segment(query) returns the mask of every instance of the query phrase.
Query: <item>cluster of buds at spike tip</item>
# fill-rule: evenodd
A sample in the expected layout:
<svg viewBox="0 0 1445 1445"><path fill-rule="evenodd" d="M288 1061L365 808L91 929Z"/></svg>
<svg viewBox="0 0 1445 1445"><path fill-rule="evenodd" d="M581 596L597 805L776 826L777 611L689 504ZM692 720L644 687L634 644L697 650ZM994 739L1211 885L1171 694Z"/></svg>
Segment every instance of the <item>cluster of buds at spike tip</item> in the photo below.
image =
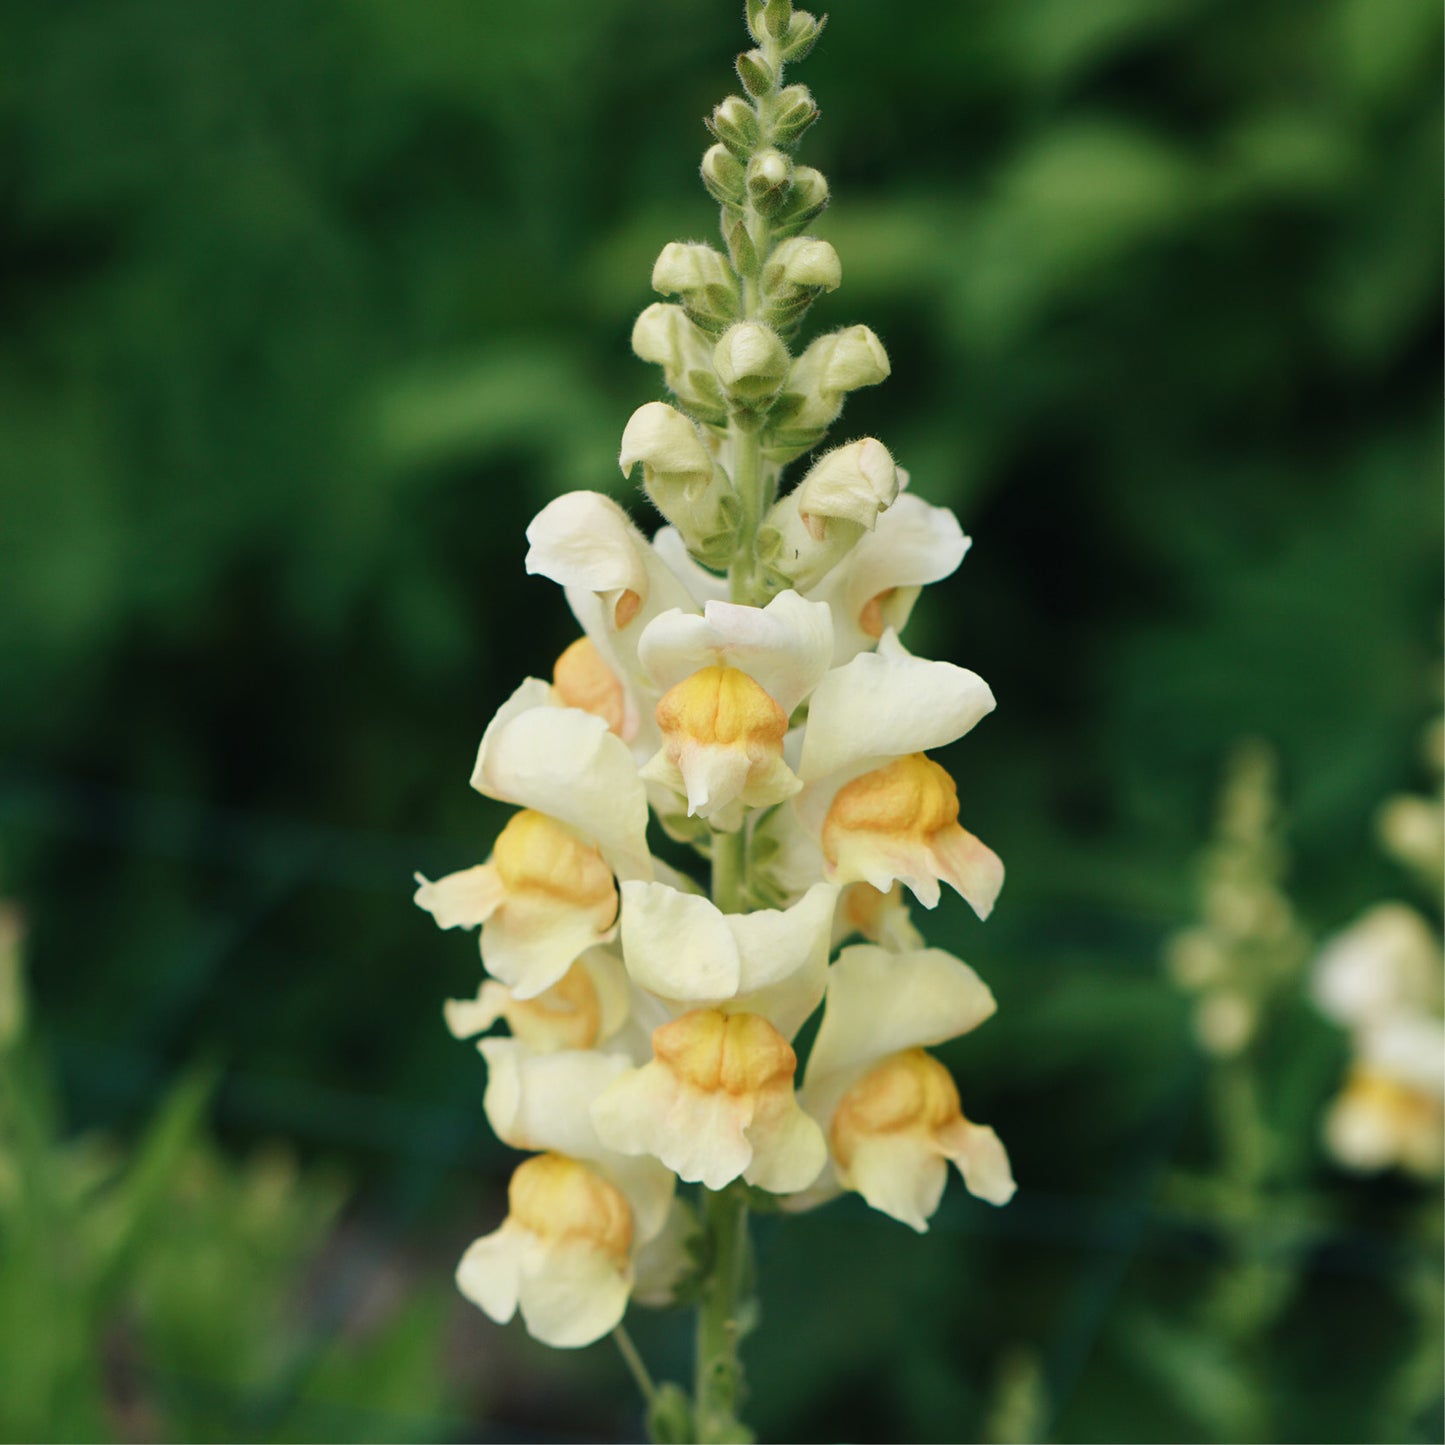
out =
<svg viewBox="0 0 1445 1445"><path fill-rule="evenodd" d="M898 638L923 587L951 575L970 546L954 515L913 496L886 445L870 437L820 449L848 394L888 376L887 353L866 325L831 330L794 355L789 343L812 303L843 280L836 250L803 230L828 200L826 181L791 157L817 106L783 71L814 43L822 22L784 0L748 0L753 46L736 61L742 89L712 112L703 181L720 203L724 249L694 241L666 244L652 269L656 301L635 322L633 350L661 367L670 398L641 405L624 427L618 461L666 521L649 539L618 503L590 491L555 498L529 525L526 570L560 584L582 632L542 676L525 679L484 730L471 782L481 794L517 808L485 862L419 886L416 899L443 928L478 927L485 975L474 998L449 1001L445 1020L457 1038L477 1038L488 1069L484 1108L499 1138L529 1155L513 1177L506 1216L468 1250L457 1276L463 1292L499 1322L519 1312L534 1336L559 1347L584 1344L617 1326L630 1302L666 1303L701 1256L678 1185L766 1190L796 1212L848 1190L913 1229L926 1229L953 1165L974 1197L1002 1205L1014 1191L1007 1154L992 1129L967 1117L959 1088L931 1050L980 1026L996 1009L991 991L966 963L924 945L909 908L935 908L946 885L985 919L1004 881L1001 860L962 824L970 812L967 774L950 775L929 755L967 734L995 705L987 683L965 668L912 655ZM652 819L697 862L680 870L652 853ZM785 465L815 449L819 454L785 487ZM811 1051L797 1041L821 1010Z"/></svg>

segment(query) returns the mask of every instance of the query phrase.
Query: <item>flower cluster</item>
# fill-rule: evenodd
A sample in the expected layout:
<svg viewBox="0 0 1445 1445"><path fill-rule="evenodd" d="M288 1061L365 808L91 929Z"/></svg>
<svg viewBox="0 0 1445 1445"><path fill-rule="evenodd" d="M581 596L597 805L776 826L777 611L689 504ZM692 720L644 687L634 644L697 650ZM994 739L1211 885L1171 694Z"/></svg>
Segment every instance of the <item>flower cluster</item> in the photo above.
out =
<svg viewBox="0 0 1445 1445"><path fill-rule="evenodd" d="M1215 836L1201 860L1201 920L1171 937L1164 962L1175 984L1194 996L1193 1024L1196 1039L1205 1052L1221 1060L1239 1056L1255 1041L1262 1021L1278 998L1293 988L1307 951L1306 938L1283 886L1286 858L1279 836L1275 756L1264 744L1254 741L1241 744L1230 757L1221 794Z"/></svg>
<svg viewBox="0 0 1445 1445"><path fill-rule="evenodd" d="M1007 1157L994 1131L965 1117L953 1079L928 1049L976 1028L996 1009L990 990L964 962L922 944L906 896L932 909L947 884L985 918L1004 880L1000 859L961 824L956 781L929 754L965 735L995 706L989 686L970 670L912 655L899 639L922 587L953 573L970 545L953 514L906 491L907 478L880 441L864 437L820 454L784 494L782 467L818 447L849 392L888 375L886 351L863 325L822 335L794 357L788 345L812 299L842 279L834 248L804 231L827 200L826 181L789 155L816 110L805 87L782 85L782 65L810 47L820 23L782 0L752 1L748 19L758 47L737 59L745 90L716 109L702 177L722 206L727 255L701 243L669 244L657 259L652 285L665 298L638 317L633 349L661 366L672 400L643 405L623 428L619 459L667 521L649 540L616 502L591 491L557 497L529 525L526 570L559 584L582 631L545 678L527 678L486 726L470 782L483 795L517 807L486 863L418 887L417 902L443 927L478 927L486 976L475 998L447 1004L447 1025L461 1039L508 1027L478 1044L489 1068L484 1108L499 1138L529 1155L512 1176L506 1221L469 1248L457 1274L462 1291L498 1322L519 1310L531 1334L556 1347L586 1344L618 1325L629 1299L662 1300L687 1264L688 1215L677 1181L719 1191L739 1180L803 1209L848 1190L919 1231L937 1207L951 1161L973 1194L1001 1205L1015 1190ZM710 865L710 888L656 855L662 838ZM793 1043L818 1008L823 1015L804 1069Z"/></svg>
<svg viewBox="0 0 1445 1445"><path fill-rule="evenodd" d="M1318 1008L1347 1031L1352 1057L1345 1084L1325 1115L1325 1141L1333 1156L1347 1168L1368 1173L1395 1166L1422 1177L1438 1177L1445 1163L1445 1009L1445 960L1438 931L1418 909L1400 901L1376 903L1324 947L1315 965L1311 987ZM1433 796L1399 796L1388 801L1380 814L1380 833L1387 850L1418 875L1438 900L1442 883L1440 778L1445 769L1445 729L1438 720L1427 733L1426 755L1437 781Z"/></svg>

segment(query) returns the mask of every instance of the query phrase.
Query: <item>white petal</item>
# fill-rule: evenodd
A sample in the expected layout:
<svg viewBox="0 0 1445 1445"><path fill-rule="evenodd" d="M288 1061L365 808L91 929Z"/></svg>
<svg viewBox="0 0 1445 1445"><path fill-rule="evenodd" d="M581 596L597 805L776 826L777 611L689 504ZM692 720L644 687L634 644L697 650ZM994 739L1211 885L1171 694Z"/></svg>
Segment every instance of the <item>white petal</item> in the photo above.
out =
<svg viewBox="0 0 1445 1445"><path fill-rule="evenodd" d="M524 1233L515 1226L504 1223L498 1230L473 1242L466 1251L455 1272L459 1291L498 1324L504 1324L511 1320L517 1309L521 1274L521 1259L526 1247Z"/></svg>
<svg viewBox="0 0 1445 1445"><path fill-rule="evenodd" d="M528 1331L535 1339L554 1348L576 1348L590 1344L614 1330L624 1317L631 1286L631 1271L622 1272L607 1254L584 1242L550 1242L537 1254L534 1267L523 1272L519 1289L519 1308Z"/></svg>
<svg viewBox="0 0 1445 1445"><path fill-rule="evenodd" d="M952 1126L943 1142L961 1174L968 1191L976 1197L998 1206L1006 1205L1016 1192L1009 1159L1003 1145L992 1128L960 1119Z"/></svg>
<svg viewBox="0 0 1445 1445"><path fill-rule="evenodd" d="M480 941L483 960L492 975L511 987L516 998L532 999L560 980L583 953L614 935L610 930L598 931L595 911L559 903L554 909L503 909L484 924Z"/></svg>
<svg viewBox="0 0 1445 1445"><path fill-rule="evenodd" d="M651 877L652 867L646 844L647 804L645 789L630 752L603 719L576 709L536 704L539 689L550 698L550 687L536 679L528 679L499 711L483 735L471 783L482 794L546 814L595 844L620 878Z"/></svg>
<svg viewBox="0 0 1445 1445"><path fill-rule="evenodd" d="M991 991L967 964L938 948L900 954L867 944L845 948L831 969L823 1019L808 1062L807 1077L809 1089L827 1077L852 1074L889 1055L915 1047L939 1044L972 1030L995 1012L997 1006Z"/></svg>
<svg viewBox="0 0 1445 1445"><path fill-rule="evenodd" d="M495 868L487 863L431 881L419 873L414 875L418 887L413 899L418 906L431 913L440 928L474 927L484 922L504 901L505 889Z"/></svg>
<svg viewBox="0 0 1445 1445"><path fill-rule="evenodd" d="M511 992L503 985L492 980L487 980L481 985L477 997L471 1000L449 999L444 1004L444 1016L447 1028L456 1039L463 1040L484 1033L503 1017Z"/></svg>
<svg viewBox="0 0 1445 1445"><path fill-rule="evenodd" d="M1418 911L1404 904L1384 902L1367 910L1354 924L1328 941L1318 957L1312 982L1312 992L1320 1009L1341 1024L1355 1026L1378 1022L1402 1008L1429 1009L1437 1002L1440 989L1441 949L1431 928Z"/></svg>
<svg viewBox="0 0 1445 1445"><path fill-rule="evenodd" d="M487 1038L477 1045L488 1064L488 1079L483 1106L493 1130L503 1142L516 1149L554 1152L587 1161L605 1157L606 1151L593 1128L590 1111L593 1100L631 1067L625 1057L593 1051L563 1051L547 1054L537 1054L512 1038Z"/></svg>
<svg viewBox="0 0 1445 1445"><path fill-rule="evenodd" d="M630 591L642 601L648 590L648 578L642 555L647 543L620 505L598 492L576 491L556 498L542 509L527 528L528 552L524 563L528 574L540 574L563 586L615 597Z"/></svg>
<svg viewBox="0 0 1445 1445"><path fill-rule="evenodd" d="M667 1070L655 1062L622 1076L595 1100L591 1110L598 1135L608 1147L628 1155L653 1155L686 1182L701 1182L709 1189L718 1190L742 1174L752 1160L753 1151L744 1131L752 1116L752 1102L719 1092L705 1093L680 1086Z"/></svg>
<svg viewBox="0 0 1445 1445"><path fill-rule="evenodd" d="M790 1088L778 1101L764 1101L746 1135L753 1148L753 1158L744 1171L744 1178L751 1184L774 1193L791 1193L807 1188L818 1178L828 1160L828 1149L823 1133L817 1122L799 1107Z"/></svg>
<svg viewBox="0 0 1445 1445"><path fill-rule="evenodd" d="M738 991L741 975L741 959L737 942L722 913L707 899L659 884L630 881L622 885L621 939L627 971L637 985L665 998L691 1002L732 998Z"/></svg>
<svg viewBox="0 0 1445 1445"><path fill-rule="evenodd" d="M893 594L881 604L881 617L897 631L901 631L919 588L949 576L957 568L971 544L952 512L905 493L898 496L891 507L878 518L876 530L863 536L849 555L807 594L811 599L827 602L834 610L834 666L842 666L859 652L872 650L876 639L861 627L863 612L871 600Z"/></svg>
<svg viewBox="0 0 1445 1445"><path fill-rule="evenodd" d="M1400 1012L1364 1029L1357 1035L1358 1057L1371 1071L1436 1098L1445 1097L1445 1021L1433 1016Z"/></svg>
<svg viewBox="0 0 1445 1445"><path fill-rule="evenodd" d="M995 706L993 694L981 677L953 664L912 657L891 632L885 633L877 654L861 653L845 666L829 671L812 695L800 766L803 782L856 776L879 765L882 760L933 750L961 737Z"/></svg>
<svg viewBox="0 0 1445 1445"><path fill-rule="evenodd" d="M850 1172L851 1183L870 1206L923 1234L942 1197L947 1179L947 1163L917 1130L868 1136L857 1143Z"/></svg>
<svg viewBox="0 0 1445 1445"><path fill-rule="evenodd" d="M785 1039L791 1040L820 1003L826 987L833 915L838 892L834 885L819 882L787 910L760 909L751 913L722 915L736 942L740 963L738 998L735 1006L767 1018Z"/></svg>
<svg viewBox="0 0 1445 1445"><path fill-rule="evenodd" d="M639 644L639 660L662 691L668 689L704 667L719 663L746 671L788 715L811 692L830 666L833 645L831 613L825 604L808 602L794 592L785 590L762 609L721 601L708 601L702 616L681 612L666 612L650 623Z"/></svg>
<svg viewBox="0 0 1445 1445"><path fill-rule="evenodd" d="M694 602L699 607L712 600L726 600L730 588L727 579L701 565L692 556L677 529L667 524L657 530L652 539L653 549L673 574L683 583Z"/></svg>

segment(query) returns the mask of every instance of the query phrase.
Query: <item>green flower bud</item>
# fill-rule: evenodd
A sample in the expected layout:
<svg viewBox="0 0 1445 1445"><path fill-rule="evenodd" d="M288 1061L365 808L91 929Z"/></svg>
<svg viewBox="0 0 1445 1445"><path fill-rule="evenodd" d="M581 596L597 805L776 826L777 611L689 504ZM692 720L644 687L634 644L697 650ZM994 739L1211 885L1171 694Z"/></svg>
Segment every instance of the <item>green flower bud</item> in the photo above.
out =
<svg viewBox="0 0 1445 1445"><path fill-rule="evenodd" d="M748 193L755 207L764 215L771 215L785 203L792 180L793 164L784 153L771 146L758 151L749 162L746 173Z"/></svg>
<svg viewBox="0 0 1445 1445"><path fill-rule="evenodd" d="M750 96L757 99L770 93L777 81L777 74L761 50L754 49L737 56L736 67L740 81Z"/></svg>
<svg viewBox="0 0 1445 1445"><path fill-rule="evenodd" d="M724 257L710 246L700 243L671 242L665 246L655 262L652 274L652 288L663 295L674 295L718 284L727 285L732 282L732 274Z"/></svg>
<svg viewBox="0 0 1445 1445"><path fill-rule="evenodd" d="M772 293L786 287L809 288L833 292L841 283L841 264L835 249L829 242L810 237L799 237L785 241L774 249L763 272L763 286Z"/></svg>
<svg viewBox="0 0 1445 1445"><path fill-rule="evenodd" d="M818 109L811 93L806 86L800 84L787 87L779 94L772 113L771 138L775 145L789 149L795 146L805 131L818 117Z"/></svg>
<svg viewBox="0 0 1445 1445"><path fill-rule="evenodd" d="M729 96L716 107L708 121L708 128L739 159L745 160L760 143L760 126L757 114L753 107L741 97Z"/></svg>
<svg viewBox="0 0 1445 1445"><path fill-rule="evenodd" d="M713 198L726 205L741 205L746 196L746 179L744 165L723 144L715 144L705 153L701 165L701 173L704 184Z"/></svg>
<svg viewBox="0 0 1445 1445"><path fill-rule="evenodd" d="M826 22L826 17L819 18L806 11L794 11L782 44L783 60L790 62L800 60L805 57L815 43Z"/></svg>
<svg viewBox="0 0 1445 1445"><path fill-rule="evenodd" d="M654 289L665 295L681 295L688 314L697 324L715 333L738 316L739 298L735 277L725 257L705 244L673 242L665 247L654 266L652 281Z"/></svg>
<svg viewBox="0 0 1445 1445"><path fill-rule="evenodd" d="M888 450L875 439L866 438L829 452L810 470L799 485L772 509L759 532L759 555L768 569L803 593L812 588L845 557L862 535L876 526L878 515L893 503L898 491L898 472Z"/></svg>
<svg viewBox="0 0 1445 1445"><path fill-rule="evenodd" d="M784 237L799 234L828 205L829 191L827 182L820 172L810 167L799 166L793 169L792 184L784 202L771 218L774 233Z"/></svg>
<svg viewBox="0 0 1445 1445"><path fill-rule="evenodd" d="M883 381L889 374L889 361L880 341L869 328L860 325L817 337L794 363L787 382L769 416L765 450L771 460L788 461L815 447L840 413L845 393Z"/></svg>
<svg viewBox="0 0 1445 1445"><path fill-rule="evenodd" d="M690 550L702 560L716 564L730 559L735 546L742 509L725 472L717 464L695 423L663 402L650 402L639 408L628 422L623 435L618 463L624 475L629 475L638 462L642 464L644 488L656 507L681 533Z"/></svg>
<svg viewBox="0 0 1445 1445"><path fill-rule="evenodd" d="M645 309L634 324L631 341L634 352L642 359L662 366L667 385L690 415L699 421L710 424L725 424L727 417L726 403L712 370L712 342L680 306L655 302Z"/></svg>
<svg viewBox="0 0 1445 1445"><path fill-rule="evenodd" d="M773 250L762 273L764 300L762 316L784 335L790 334L818 294L823 290L834 291L841 282L841 266L835 250L829 243L809 237L786 240Z"/></svg>
<svg viewBox="0 0 1445 1445"><path fill-rule="evenodd" d="M771 328L755 322L740 322L729 328L718 341L713 354L714 368L724 388L732 399L751 405L770 398L777 392L788 374L790 359L786 346Z"/></svg>
<svg viewBox="0 0 1445 1445"><path fill-rule="evenodd" d="M776 40L783 40L788 33L793 17L793 11L791 0L767 0L763 10L762 19L763 25L769 35Z"/></svg>

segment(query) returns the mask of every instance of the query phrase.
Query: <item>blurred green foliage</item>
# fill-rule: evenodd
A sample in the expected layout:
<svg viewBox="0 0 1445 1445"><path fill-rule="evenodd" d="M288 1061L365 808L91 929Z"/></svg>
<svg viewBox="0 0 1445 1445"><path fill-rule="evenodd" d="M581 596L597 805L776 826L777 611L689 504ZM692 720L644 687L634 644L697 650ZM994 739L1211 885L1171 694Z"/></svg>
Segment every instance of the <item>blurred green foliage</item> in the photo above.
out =
<svg viewBox="0 0 1445 1445"><path fill-rule="evenodd" d="M0 1439L304 1440L432 1438L446 1419L443 1331L454 1301L430 1281L405 1303L346 1335L325 1327L325 1273L318 1255L335 1229L347 1191L333 1171L299 1170L292 1150L274 1144L237 1163L219 1150L205 1127L216 1071L195 1070L172 1087L131 1145L94 1131L68 1137L52 1073L18 1006L7 1014L0 1040L0 1357L5 1361L5 1389L0 1394ZM11 1000L23 1004L17 948L0 941L0 976Z"/></svg>
<svg viewBox="0 0 1445 1445"><path fill-rule="evenodd" d="M538 0L521 7L471 0L68 1L0 7L0 124L0 847L33 924L35 990L63 1062L69 1118L136 1137L173 1072L209 1048L226 1062L217 1110L233 1146L282 1130L304 1150L346 1154L378 1223L402 1241L464 1240L495 1221L504 1153L485 1138L476 1058L440 1033L439 999L474 987L475 961L407 905L410 873L479 861L500 819L464 785L483 723L524 673L544 671L573 633L561 597L520 567L526 519L565 487L622 488L612 460L629 410L656 393L626 343L657 249L714 225L694 171L742 26L717 0ZM894 379L853 401L846 427L883 437L927 499L955 506L977 546L913 621L915 646L981 671L1001 706L950 758L970 825L1008 861L1011 882L986 929L945 906L927 928L977 966L1000 996L1000 1016L950 1054L969 1110L1008 1140L1023 1192L998 1216L952 1195L931 1237L916 1241L847 1203L763 1239L768 1352L754 1360L757 1422L771 1436L960 1439L986 1419L1035 1419L1053 1439L1186 1438L1201 1423L1131 1345L1120 1289L1153 1296L1209 1274L1212 1245L1157 1195L1175 1154L1205 1160L1186 1008L1157 975L1160 940L1191 912L1191 871L1223 753L1242 734L1267 737L1282 755L1301 915L1320 932L1398 884L1367 842L1377 800L1408 783L1440 647L1438 7L1423 0L849 0L805 68L824 118L804 146L837 201L818 228L842 254L844 288L818 305L819 326L866 320L890 347ZM1280 1439L1368 1439L1366 1391L1407 1317L1392 1284L1402 1190L1388 1181L1349 1196L1346 1243L1310 1248L1280 1367ZM544 1432L610 1429L628 1386L610 1361L588 1366L592 1404L525 1349L495 1408ZM254 1317L240 1292L232 1323L150 1325L200 1351ZM1007 1360L1038 1357L1043 1393L1000 1404ZM380 1388L386 1368L334 1363L337 1390ZM666 1318L638 1330L661 1360L684 1349ZM232 1228L219 1201L196 1213L195 1238ZM229 1390L259 1378L196 1362Z"/></svg>

